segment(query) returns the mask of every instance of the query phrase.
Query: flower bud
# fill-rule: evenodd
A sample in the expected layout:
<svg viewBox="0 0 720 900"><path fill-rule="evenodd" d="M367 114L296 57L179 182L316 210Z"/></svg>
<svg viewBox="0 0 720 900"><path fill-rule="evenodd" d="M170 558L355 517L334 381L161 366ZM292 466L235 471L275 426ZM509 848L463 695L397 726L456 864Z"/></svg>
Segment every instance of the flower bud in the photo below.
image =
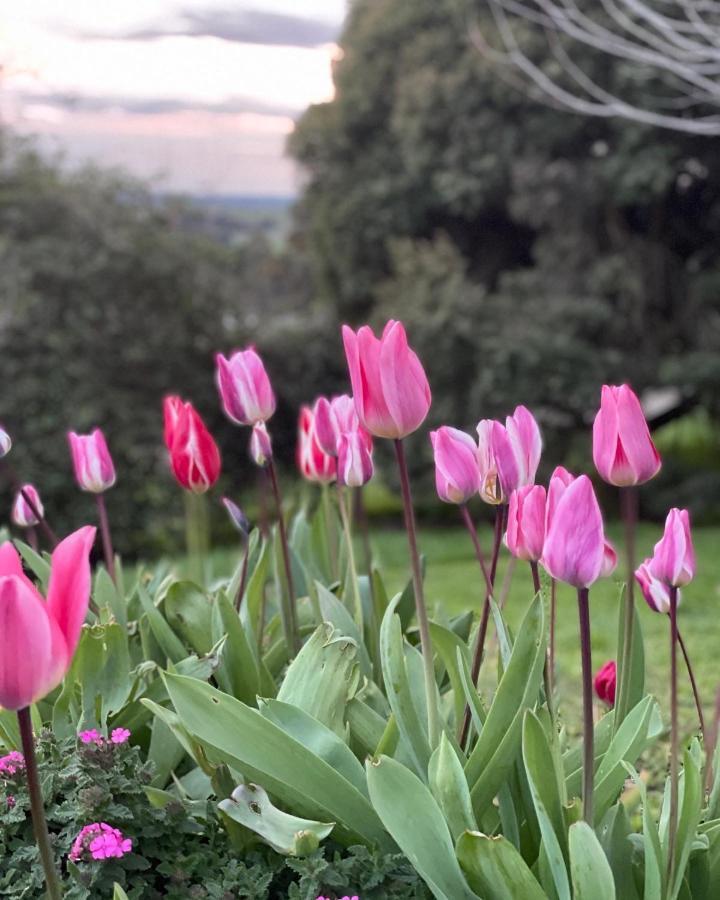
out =
<svg viewBox="0 0 720 900"><path fill-rule="evenodd" d="M463 504L477 493L480 487L480 474L477 455L478 449L473 439L463 431L447 426L443 426L430 434L435 463L435 480L438 496L444 503Z"/></svg>
<svg viewBox="0 0 720 900"><path fill-rule="evenodd" d="M373 474L373 466L372 453L368 446L364 435L361 431L357 430L353 432L345 432L340 435L338 446L337 479L340 484L352 487L360 487L369 481Z"/></svg>
<svg viewBox="0 0 720 900"><path fill-rule="evenodd" d="M616 664L614 660L610 660L603 665L597 672L594 679L594 687L598 698L610 706L614 706L615 701L617 673L616 670Z"/></svg>
<svg viewBox="0 0 720 900"><path fill-rule="evenodd" d="M37 490L32 484L26 484L16 493L12 509L11 518L14 524L20 527L27 528L36 526L44 516L44 508ZM30 504L26 498L29 498Z"/></svg>
<svg viewBox="0 0 720 900"><path fill-rule="evenodd" d="M263 421L254 425L252 431L249 448L250 456L257 466L262 468L266 467L272 458L272 445L271 438Z"/></svg>
<svg viewBox="0 0 720 900"><path fill-rule="evenodd" d="M114 485L116 478L113 462L109 452L105 438L101 430L96 428L90 435L79 435L71 431L68 436L73 462L76 481L81 489L93 493L101 493Z"/></svg>
<svg viewBox="0 0 720 900"><path fill-rule="evenodd" d="M513 492L510 498L506 536L506 544L513 556L526 561L538 561L542 555L545 534L546 490L542 485L526 485Z"/></svg>
<svg viewBox="0 0 720 900"><path fill-rule="evenodd" d="M689 514L687 510L674 508L668 512L663 537L655 546L654 553L649 565L652 576L669 586L680 587L689 583L694 577L696 565L694 549L690 529Z"/></svg>
<svg viewBox="0 0 720 900"><path fill-rule="evenodd" d="M602 389L601 404L593 425L593 459L598 472L605 481L617 486L626 486L644 483L656 475L661 466L661 460L652 440L646 420L637 397L628 385L614 386L604 385Z"/></svg>
<svg viewBox="0 0 720 900"><path fill-rule="evenodd" d="M222 502L234 527L246 538L250 530L250 523L246 516L240 507L227 497L223 497Z"/></svg>
<svg viewBox="0 0 720 900"><path fill-rule="evenodd" d="M8 432L0 425L0 459L7 455L10 451L12 447L12 441Z"/></svg>
<svg viewBox="0 0 720 900"><path fill-rule="evenodd" d="M225 413L235 424L252 425L266 421L275 413L276 401L264 364L255 349L251 347L243 351L235 351L228 360L221 354L216 354L216 381Z"/></svg>
<svg viewBox="0 0 720 900"><path fill-rule="evenodd" d="M215 484L219 477L221 468L221 462L219 450L203 421L190 402L185 402L176 396L167 396L164 402L165 441L169 454L172 471L179 484L184 488L195 493L203 493Z"/></svg>

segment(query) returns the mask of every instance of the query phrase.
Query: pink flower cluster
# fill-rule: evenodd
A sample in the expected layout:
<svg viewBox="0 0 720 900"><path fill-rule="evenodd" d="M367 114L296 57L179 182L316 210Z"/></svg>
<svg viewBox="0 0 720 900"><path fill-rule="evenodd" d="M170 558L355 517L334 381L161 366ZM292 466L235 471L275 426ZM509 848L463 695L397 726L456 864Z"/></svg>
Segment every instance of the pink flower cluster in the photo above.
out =
<svg viewBox="0 0 720 900"><path fill-rule="evenodd" d="M93 823L83 827L74 842L68 858L75 863L88 858L88 854L93 860L101 860L113 858L121 858L132 851L132 840L123 836L122 832L106 823Z"/></svg>
<svg viewBox="0 0 720 900"><path fill-rule="evenodd" d="M5 778L13 776L19 772L23 772L25 768L25 761L22 753L15 751L11 751L10 753L0 758L0 777Z"/></svg>
<svg viewBox="0 0 720 900"><path fill-rule="evenodd" d="M123 728L115 728L111 733L110 738L106 740L96 729L91 729L80 732L78 736L83 744L94 744L98 746L104 746L107 744L122 744L128 741L131 735L130 730Z"/></svg>

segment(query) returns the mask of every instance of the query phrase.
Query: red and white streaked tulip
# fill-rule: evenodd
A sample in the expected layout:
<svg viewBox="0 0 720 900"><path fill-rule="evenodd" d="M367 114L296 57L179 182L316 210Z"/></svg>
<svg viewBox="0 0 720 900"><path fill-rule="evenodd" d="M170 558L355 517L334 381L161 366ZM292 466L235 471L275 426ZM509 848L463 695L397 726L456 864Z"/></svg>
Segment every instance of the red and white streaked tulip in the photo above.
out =
<svg viewBox="0 0 720 900"><path fill-rule="evenodd" d="M515 558L533 562L538 561L542 555L545 535L546 491L542 485L525 485L512 493L510 497L506 535L506 545Z"/></svg>
<svg viewBox="0 0 720 900"><path fill-rule="evenodd" d="M34 585L24 574L19 556L12 544L8 542L0 546L0 705L6 709L17 710L28 706L46 695L61 682L69 668L76 648L89 603L91 580L89 557L95 537L95 528L85 526L61 541L52 553L51 570L46 601L39 593Z"/></svg>
<svg viewBox="0 0 720 900"><path fill-rule="evenodd" d="M418 429L427 416L431 402L431 392L424 369L414 351L409 347L404 326L399 322L391 320L386 324L381 337L377 338L370 327L364 326L356 332L344 325L342 331L356 410L361 424L374 437L401 439Z"/></svg>
<svg viewBox="0 0 720 900"><path fill-rule="evenodd" d="M653 556L650 561L649 566L652 576L669 586L680 587L687 585L695 576L696 562L690 527L689 512L684 509L673 508L668 512L663 537L655 546Z"/></svg>
<svg viewBox="0 0 720 900"><path fill-rule="evenodd" d="M261 422L265 422L275 413L276 401L270 381L261 358L252 346L246 350L234 352L229 359L219 353L216 356L216 381L225 413L234 423L242 425L254 425Z"/></svg>
<svg viewBox="0 0 720 900"><path fill-rule="evenodd" d="M19 527L26 528L30 528L38 525L40 521L40 517L44 517L44 508L37 489L30 483L24 485L16 493L12 508L11 517L12 522ZM29 496L36 510L39 514L39 518L35 512L22 494Z"/></svg>
<svg viewBox="0 0 720 900"><path fill-rule="evenodd" d="M630 486L644 483L654 477L661 467L661 460L650 435L649 429L637 396L628 385L615 386L603 385L600 408L595 418L593 428L593 461L603 480L617 486Z"/></svg>
<svg viewBox="0 0 720 900"><path fill-rule="evenodd" d="M471 436L460 430L449 426L443 426L430 434L435 464L435 480L438 496L443 502L455 504L464 504L480 490L480 473L477 456L478 448Z"/></svg>
<svg viewBox="0 0 720 900"><path fill-rule="evenodd" d="M74 432L68 434L76 481L81 489L93 493L101 493L115 485L116 477L114 465L103 432L97 427L90 435L80 435Z"/></svg>
<svg viewBox="0 0 720 900"><path fill-rule="evenodd" d="M646 602L651 609L659 613L666 614L670 613L670 590L667 584L655 577L651 570L652 558L648 558L635 570L635 578ZM677 590L677 601L679 606L681 598L681 591Z"/></svg>
<svg viewBox="0 0 720 900"><path fill-rule="evenodd" d="M217 482L221 468L221 459L218 447L201 418L190 402L186 402L176 396L167 396L164 401L164 436L169 455L171 467L177 481L183 488L197 494L205 492Z"/></svg>
<svg viewBox="0 0 720 900"><path fill-rule="evenodd" d="M316 434L313 412L309 406L305 405L301 407L298 424L298 437L296 457L298 467L302 475L308 480L319 483L330 483L336 479L337 466L335 458L326 453L321 447Z"/></svg>
<svg viewBox="0 0 720 900"><path fill-rule="evenodd" d="M551 576L581 589L588 588L601 576L606 553L602 515L591 481L586 475L582 475L566 484L565 469L551 478L546 505L546 531L541 562Z"/></svg>

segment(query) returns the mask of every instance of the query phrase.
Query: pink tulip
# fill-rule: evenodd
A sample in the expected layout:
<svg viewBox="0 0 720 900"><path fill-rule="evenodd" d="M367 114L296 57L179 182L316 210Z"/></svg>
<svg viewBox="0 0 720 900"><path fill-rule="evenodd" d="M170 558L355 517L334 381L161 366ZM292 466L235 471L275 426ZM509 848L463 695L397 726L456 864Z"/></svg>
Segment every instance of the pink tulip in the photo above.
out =
<svg viewBox="0 0 720 900"><path fill-rule="evenodd" d="M477 456L478 448L472 438L464 432L448 426L443 426L430 434L435 463L435 478L436 488L439 498L446 503L464 504L480 490L480 473Z"/></svg>
<svg viewBox="0 0 720 900"><path fill-rule="evenodd" d="M0 706L12 710L22 709L42 698L60 683L68 670L78 643L89 602L91 578L89 557L95 536L95 528L86 526L73 533L58 544L52 554L51 571L46 602L23 572L19 556L11 543L6 542L0 548Z"/></svg>
<svg viewBox="0 0 720 900"><path fill-rule="evenodd" d="M526 485L513 492L510 498L506 536L506 544L513 556L523 560L535 562L542 556L545 533L546 491L542 485Z"/></svg>
<svg viewBox="0 0 720 900"><path fill-rule="evenodd" d="M599 699L611 706L614 706L616 691L617 671L615 661L612 660L605 663L597 672L595 676L594 683L595 691Z"/></svg>
<svg viewBox="0 0 720 900"><path fill-rule="evenodd" d="M101 493L114 485L116 478L114 466L102 431L97 427L90 435L79 435L74 432L68 433L76 480L79 486L83 490L95 493Z"/></svg>
<svg viewBox="0 0 720 900"><path fill-rule="evenodd" d="M249 450L251 457L257 466L263 468L267 466L273 455L271 438L264 422L261 422L254 425L252 431Z"/></svg>
<svg viewBox="0 0 720 900"><path fill-rule="evenodd" d="M635 570L635 578L641 589L644 598L649 607L659 613L668 614L670 610L670 591L668 586L653 575L651 570L652 559L648 558ZM681 598L681 592L677 591L678 606Z"/></svg>
<svg viewBox="0 0 720 900"><path fill-rule="evenodd" d="M373 474L373 466L372 453L368 446L365 432L360 430L344 432L340 435L338 446L337 471L337 479L340 484L352 487L360 487L369 481Z"/></svg>
<svg viewBox="0 0 720 900"><path fill-rule="evenodd" d="M403 323L390 320L386 325L381 338L376 338L371 328L363 325L356 334L349 326L343 326L342 332L357 414L363 427L373 436L397 439L403 438L418 429L427 416L431 402L431 393L424 370L416 354L409 348Z"/></svg>
<svg viewBox="0 0 720 900"><path fill-rule="evenodd" d="M669 586L680 587L688 584L694 578L696 565L694 549L690 530L689 513L684 509L673 508L668 512L663 537L655 546L654 553L649 565L652 576Z"/></svg>
<svg viewBox="0 0 720 900"><path fill-rule="evenodd" d="M637 397L628 385L614 386L604 385L602 389L601 404L593 425L593 459L598 472L606 482L619 486L627 486L641 484L653 478L661 468L661 459L650 436L648 426Z"/></svg>
<svg viewBox="0 0 720 900"><path fill-rule="evenodd" d="M609 577L615 570L617 568L618 558L617 552L611 542L605 539L604 543L603 562L601 570L601 577Z"/></svg>
<svg viewBox="0 0 720 900"><path fill-rule="evenodd" d="M202 419L189 401L185 402L176 396L167 396L164 401L165 443L169 452L171 467L177 481L185 489L197 494L203 493L215 484L219 477L221 468L220 452Z"/></svg>
<svg viewBox="0 0 720 900"><path fill-rule="evenodd" d="M512 416L508 416L506 420L506 431L516 459L518 471L517 487L523 487L534 483L542 449L542 441L539 427L536 420L527 408L521 405L516 408Z"/></svg>
<svg viewBox="0 0 720 900"><path fill-rule="evenodd" d="M479 422L477 427L478 441L478 462L480 481L480 496L485 502L496 505L507 502L509 496L519 483L519 469L517 459L505 427L499 421L486 419Z"/></svg>
<svg viewBox="0 0 720 900"><path fill-rule="evenodd" d="M579 588L587 588L599 578L602 570L605 548L602 516L590 479L585 475L580 476L567 485L563 484L563 475L556 475L551 479L546 510L546 534L543 549L542 564L551 576Z"/></svg>
<svg viewBox="0 0 720 900"><path fill-rule="evenodd" d="M0 459L7 455L10 451L12 447L12 441L10 436L6 430L0 425Z"/></svg>
<svg viewBox="0 0 720 900"><path fill-rule="evenodd" d="M216 354L216 380L225 414L236 424L251 425L266 421L275 413L276 401L264 364L255 349L251 347L243 351L235 351L228 360L221 354Z"/></svg>
<svg viewBox="0 0 720 900"><path fill-rule="evenodd" d="M360 432L368 451L372 452L372 437L362 426L358 417L353 398L348 395L339 395L329 400L323 396L317 399L313 408L313 414L317 439L323 451L334 457L338 456L340 436L344 433Z"/></svg>
<svg viewBox="0 0 720 900"><path fill-rule="evenodd" d="M337 467L335 458L324 452L318 441L312 409L308 406L301 406L298 427L297 464L303 476L308 480L320 483L329 483L335 480Z"/></svg>
<svg viewBox="0 0 720 900"><path fill-rule="evenodd" d="M28 494L41 518L44 516L44 509L37 490L32 484L26 484L16 493L12 508L11 517L14 524L20 527L29 528L39 524L40 520L26 500L22 493Z"/></svg>

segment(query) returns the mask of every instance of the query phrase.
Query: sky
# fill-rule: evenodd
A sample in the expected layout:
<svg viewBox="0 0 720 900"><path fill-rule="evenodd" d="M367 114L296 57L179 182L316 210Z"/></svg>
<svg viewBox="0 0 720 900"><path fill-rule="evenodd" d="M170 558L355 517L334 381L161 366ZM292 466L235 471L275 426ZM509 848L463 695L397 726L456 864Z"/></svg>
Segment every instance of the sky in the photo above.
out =
<svg viewBox="0 0 720 900"><path fill-rule="evenodd" d="M129 0L102 2L95 0L28 0L0 6L0 120L20 132L37 135L44 148L61 151L71 165L88 160L105 165L118 165L154 182L158 189L203 194L293 195L298 189L300 174L283 149L298 115L310 104L332 98L331 64L338 54L337 41L347 0Z"/></svg>

